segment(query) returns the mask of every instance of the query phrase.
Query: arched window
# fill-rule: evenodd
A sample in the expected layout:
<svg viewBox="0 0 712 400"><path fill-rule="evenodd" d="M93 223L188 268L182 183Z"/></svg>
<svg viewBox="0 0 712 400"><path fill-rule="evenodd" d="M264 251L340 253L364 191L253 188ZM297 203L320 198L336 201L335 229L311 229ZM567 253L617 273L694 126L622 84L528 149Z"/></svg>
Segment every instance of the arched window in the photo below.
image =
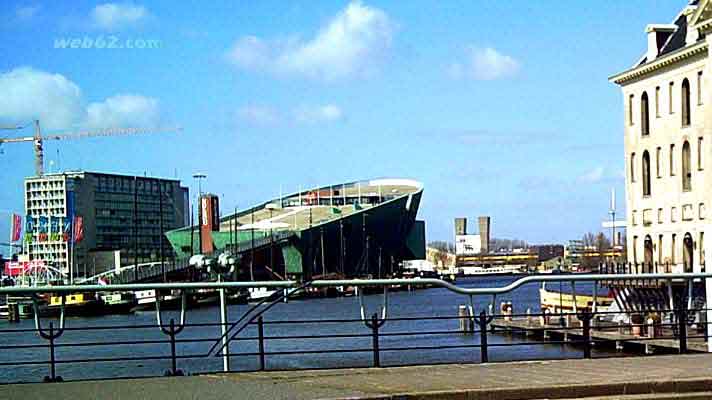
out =
<svg viewBox="0 0 712 400"><path fill-rule="evenodd" d="M650 157L647 150L643 152L642 161L642 174L643 196L650 196L651 192L651 188L650 165Z"/></svg>
<svg viewBox="0 0 712 400"><path fill-rule="evenodd" d="M691 156L690 145L688 141L685 141L682 148L682 186L684 191L691 191Z"/></svg>
<svg viewBox="0 0 712 400"><path fill-rule="evenodd" d="M683 244L683 258L684 272L689 273L694 272L694 255L693 257L694 250L693 248L694 246L691 234L690 233L686 233L684 237Z"/></svg>
<svg viewBox="0 0 712 400"><path fill-rule="evenodd" d="M690 87L688 79L684 79L682 83L681 89L682 91L681 95L682 119L682 126L689 126L691 118L690 117Z"/></svg>
<svg viewBox="0 0 712 400"><path fill-rule="evenodd" d="M649 104L647 92L643 92L641 99L641 132L643 136L647 136L650 132L649 121Z"/></svg>

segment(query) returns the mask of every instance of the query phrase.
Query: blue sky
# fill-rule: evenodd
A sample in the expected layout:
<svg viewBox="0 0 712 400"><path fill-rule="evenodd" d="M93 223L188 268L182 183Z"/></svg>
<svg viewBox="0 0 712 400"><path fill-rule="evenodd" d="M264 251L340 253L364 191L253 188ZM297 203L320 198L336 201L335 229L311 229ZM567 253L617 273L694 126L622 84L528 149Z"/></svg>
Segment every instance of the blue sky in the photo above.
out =
<svg viewBox="0 0 712 400"><path fill-rule="evenodd" d="M628 0L579 2L482 1L414 2L287 1L179 3L169 1L119 3L75 2L3 2L0 8L0 125L24 123L38 117L48 133L112 127L183 126L183 132L45 143L46 170L82 169L180 178L193 191L192 172L207 173L206 189L223 196L223 209L240 208L301 187L383 176L406 177L422 180L426 188L419 216L426 220L428 240L451 240L454 216L492 215L493 236L525 239L531 243L562 242L596 229L607 215L609 189L616 186L619 210L624 210L622 102L619 89L606 78L631 66L644 51L646 23L668 23L686 3L682 0ZM9 235L7 211L22 211L22 178L33 174L33 156L30 144L5 144L1 149L0 235ZM87 48L60 48L63 41L88 38L134 48L100 48L99 41ZM10 137L32 133L27 130L0 133Z"/></svg>

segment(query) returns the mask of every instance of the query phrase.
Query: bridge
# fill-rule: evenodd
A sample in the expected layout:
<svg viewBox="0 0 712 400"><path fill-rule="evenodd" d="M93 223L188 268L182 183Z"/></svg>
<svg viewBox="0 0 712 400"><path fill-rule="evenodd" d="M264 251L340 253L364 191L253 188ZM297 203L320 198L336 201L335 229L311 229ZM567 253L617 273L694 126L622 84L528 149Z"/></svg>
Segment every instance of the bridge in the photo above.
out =
<svg viewBox="0 0 712 400"><path fill-rule="evenodd" d="M159 262L139 263L137 271L135 265L124 266L118 270L111 270L89 277L77 280L76 284L97 283L99 279L105 279L117 284L127 284L141 282L158 282L162 280L164 273L169 276L189 271L193 266L189 263L190 258L181 258L163 263ZM273 236L257 237L253 240L247 240L228 246L228 251L232 254L236 254L238 258L247 257L248 259L253 251L261 251L272 246L277 247L292 240L296 234L293 232L275 232Z"/></svg>

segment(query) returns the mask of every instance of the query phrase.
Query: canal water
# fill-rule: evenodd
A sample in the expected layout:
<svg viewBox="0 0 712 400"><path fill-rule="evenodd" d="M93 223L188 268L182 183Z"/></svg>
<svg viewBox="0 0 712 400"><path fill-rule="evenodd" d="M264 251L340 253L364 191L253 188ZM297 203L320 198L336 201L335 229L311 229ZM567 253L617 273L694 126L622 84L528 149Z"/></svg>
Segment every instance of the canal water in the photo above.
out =
<svg viewBox="0 0 712 400"><path fill-rule="evenodd" d="M66 332L56 341L57 374L68 380L163 375L170 367L169 359L85 362L75 362L81 359L164 357L170 355L170 346L166 336L156 326L155 312L147 311L133 314L86 318L66 318ZM310 352L303 355L266 355L266 369L288 369L362 367L371 366L373 361L371 330L361 322L301 323L297 324L273 323L277 321L312 320L344 320L361 318L358 297L299 300L280 303L264 314L266 337L360 334L358 338L272 339L266 341L265 352ZM477 345L480 341L479 335L449 334L415 334L406 336L386 335L380 337L381 366L437 363L480 362L479 348L453 349L434 349L441 346ZM459 304L469 304L469 298L441 288L388 293L388 318L457 316ZM569 345L534 343L534 339L519 335L489 334L489 360L495 361L576 358L582 357L582 348ZM199 339L199 342L178 342L177 349L178 356L197 356L178 360L178 367L187 374L222 370L222 357L207 353L220 335L219 326L188 326L177 336L178 340ZM24 320L18 324L0 322L0 363L27 361L47 361L50 355L47 347L24 349L10 348L19 344L44 345L48 344L35 333L16 331L35 328L33 320ZM459 321L454 319L386 321L380 333L458 331ZM527 284L510 293L497 297L497 302L512 301L516 313L539 310L539 284ZM23 366L0 366L0 382L26 382L41 381L48 372L47 364ZM219 322L219 310L216 306L187 310L187 324L210 324ZM512 282L516 277L481 277L458 280L457 285L465 287L502 287ZM253 354L231 357L231 371L259 369L259 357ZM230 345L231 354L258 352L257 340L238 340ZM367 315L377 312L382 302L382 294L364 296ZM237 321L252 305L230 305L229 321ZM475 297L476 314L486 309L492 297ZM238 336L244 339L257 336L257 326L251 325ZM615 354L602 349L594 349L594 356L610 356ZM172 317L178 320L178 312L164 312L164 323ZM589 291L592 287L579 283L576 291ZM72 345L110 342L111 346ZM418 347L417 350L393 351L388 349ZM145 344L123 344L134 341L151 341ZM335 349L345 352L332 353Z"/></svg>

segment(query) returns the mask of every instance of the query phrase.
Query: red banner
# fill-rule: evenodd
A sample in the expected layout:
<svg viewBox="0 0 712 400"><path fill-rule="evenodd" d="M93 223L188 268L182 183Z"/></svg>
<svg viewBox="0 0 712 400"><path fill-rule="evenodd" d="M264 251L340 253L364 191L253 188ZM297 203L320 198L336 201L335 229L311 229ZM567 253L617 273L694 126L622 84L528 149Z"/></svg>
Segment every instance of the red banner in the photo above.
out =
<svg viewBox="0 0 712 400"><path fill-rule="evenodd" d="M34 269L43 268L45 267L44 261L40 260L35 260L28 262L5 262L4 275L9 276L18 276L30 272Z"/></svg>
<svg viewBox="0 0 712 400"><path fill-rule="evenodd" d="M22 225L22 220L21 216L16 214L12 214L12 236L11 241L14 242L19 241L21 237Z"/></svg>
<svg viewBox="0 0 712 400"><path fill-rule="evenodd" d="M83 219L81 216L77 216L74 218L73 237L75 243L76 243L80 242L83 238L84 234Z"/></svg>

